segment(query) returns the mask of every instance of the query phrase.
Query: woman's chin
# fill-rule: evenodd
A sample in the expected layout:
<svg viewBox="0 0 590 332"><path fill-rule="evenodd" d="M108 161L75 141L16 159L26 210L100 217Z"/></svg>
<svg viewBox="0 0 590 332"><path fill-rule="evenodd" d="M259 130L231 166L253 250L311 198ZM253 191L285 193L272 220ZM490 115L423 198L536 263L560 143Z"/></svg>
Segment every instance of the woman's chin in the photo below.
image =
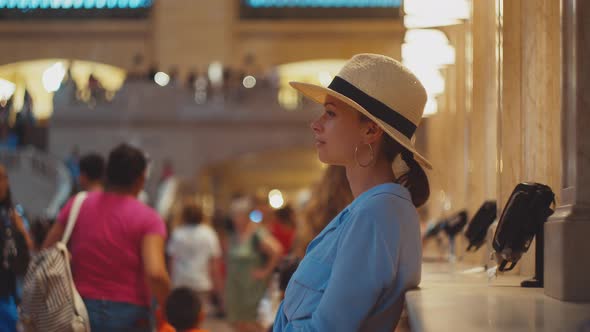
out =
<svg viewBox="0 0 590 332"><path fill-rule="evenodd" d="M323 163L323 164L330 165L340 166L344 164L337 161L333 159L335 158L330 158L324 154L321 153L321 151L318 151L318 157L319 161Z"/></svg>
<svg viewBox="0 0 590 332"><path fill-rule="evenodd" d="M318 149L317 154L317 156L320 162L324 163L325 164L330 164L328 160L324 154L320 151Z"/></svg>

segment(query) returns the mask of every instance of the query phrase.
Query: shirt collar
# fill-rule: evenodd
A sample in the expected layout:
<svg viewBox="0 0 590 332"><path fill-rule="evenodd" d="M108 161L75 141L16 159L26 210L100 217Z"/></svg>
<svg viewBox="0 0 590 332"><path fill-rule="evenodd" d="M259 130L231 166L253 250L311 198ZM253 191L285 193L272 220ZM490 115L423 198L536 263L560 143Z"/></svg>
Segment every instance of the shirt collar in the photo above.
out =
<svg viewBox="0 0 590 332"><path fill-rule="evenodd" d="M399 184L395 183L384 183L373 187L360 194L345 210L353 210L356 206L361 205L366 201L372 197L379 194L386 193L392 194L409 201L412 202L410 193L405 187Z"/></svg>
<svg viewBox="0 0 590 332"><path fill-rule="evenodd" d="M411 204L411 196L408 190L402 185L394 183L384 183L371 188L361 194L335 217L310 243L306 251L307 253L316 246L321 240L325 234L338 227L345 220L344 216L351 211L357 206L362 204L373 196L384 193L392 194L409 201Z"/></svg>

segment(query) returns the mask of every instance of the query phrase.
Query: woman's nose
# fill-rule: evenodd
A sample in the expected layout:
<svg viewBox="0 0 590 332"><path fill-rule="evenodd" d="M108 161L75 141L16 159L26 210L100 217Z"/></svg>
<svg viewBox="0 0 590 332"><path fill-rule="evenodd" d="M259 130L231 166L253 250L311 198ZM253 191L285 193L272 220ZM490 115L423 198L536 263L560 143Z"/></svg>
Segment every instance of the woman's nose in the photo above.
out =
<svg viewBox="0 0 590 332"><path fill-rule="evenodd" d="M311 128L313 132L318 133L320 132L321 128L320 122L321 118L319 118L311 122L310 127Z"/></svg>

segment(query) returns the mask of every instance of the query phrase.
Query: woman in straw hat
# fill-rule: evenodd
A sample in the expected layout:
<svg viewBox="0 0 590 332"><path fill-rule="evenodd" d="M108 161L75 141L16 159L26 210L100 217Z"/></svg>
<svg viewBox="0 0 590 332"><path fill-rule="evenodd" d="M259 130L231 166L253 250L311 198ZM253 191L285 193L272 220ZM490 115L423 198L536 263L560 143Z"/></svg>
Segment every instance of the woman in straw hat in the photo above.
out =
<svg viewBox="0 0 590 332"><path fill-rule="evenodd" d="M345 166L354 201L335 217L309 245L305 256L290 282L274 323L274 331L392 331L397 324L403 307L404 292L419 285L421 272L421 247L419 223L416 208L426 202L430 192L428 180L422 166L431 168L429 162L416 152L411 139L421 119L427 97L424 87L412 73L398 62L386 56L371 54L359 54L349 60L327 88L310 84L291 82L292 86L308 97L324 106L324 113L311 124L314 135L319 158L323 163ZM392 164L399 156L407 166L407 172L394 172Z"/></svg>

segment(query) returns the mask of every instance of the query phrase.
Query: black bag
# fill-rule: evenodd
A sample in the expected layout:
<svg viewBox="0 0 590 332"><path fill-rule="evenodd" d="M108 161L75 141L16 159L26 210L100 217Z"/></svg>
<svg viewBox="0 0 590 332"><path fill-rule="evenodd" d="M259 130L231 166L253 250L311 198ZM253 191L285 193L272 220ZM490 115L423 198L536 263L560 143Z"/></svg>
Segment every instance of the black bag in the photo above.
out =
<svg viewBox="0 0 590 332"><path fill-rule="evenodd" d="M449 217L443 225L443 229L448 236L452 238L462 231L466 224L468 219L466 210L462 210L451 217Z"/></svg>
<svg viewBox="0 0 590 332"><path fill-rule="evenodd" d="M429 225L425 232L423 236L423 240L429 239L429 238L438 236L438 235L443 229L445 225L446 221L444 218L443 220L439 220L436 224Z"/></svg>
<svg viewBox="0 0 590 332"><path fill-rule="evenodd" d="M465 235L469 241L469 245L466 251L470 251L473 247L473 251L476 251L484 244L488 229L497 217L497 206L496 201L485 201L478 210L469 224L467 229Z"/></svg>
<svg viewBox="0 0 590 332"><path fill-rule="evenodd" d="M544 223L553 212L551 206L555 204L554 194L550 187L537 183L520 183L513 191L502 213L494 236L493 247L501 261L498 269L501 271L509 271L513 269L523 253L527 252L534 236L541 231ZM506 268L508 262L512 263L510 267Z"/></svg>

